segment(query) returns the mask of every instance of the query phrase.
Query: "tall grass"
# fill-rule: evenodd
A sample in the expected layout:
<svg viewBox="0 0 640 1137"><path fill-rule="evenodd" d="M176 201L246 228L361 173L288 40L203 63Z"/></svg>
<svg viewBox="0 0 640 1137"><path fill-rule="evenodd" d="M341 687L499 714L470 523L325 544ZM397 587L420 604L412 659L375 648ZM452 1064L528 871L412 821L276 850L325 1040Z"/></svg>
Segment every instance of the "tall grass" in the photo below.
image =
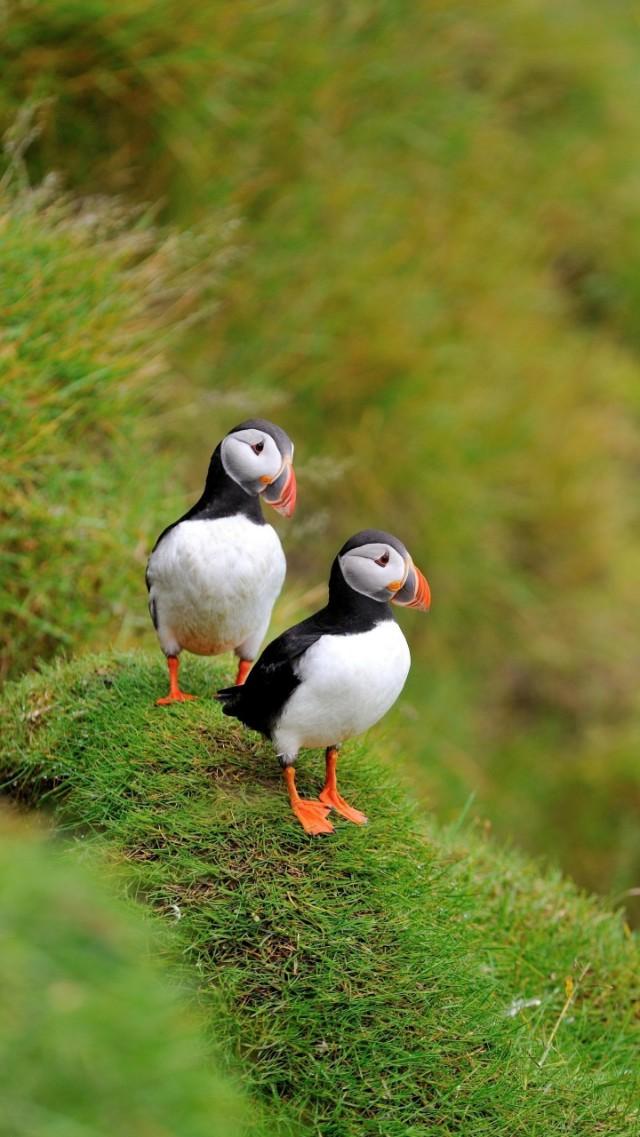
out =
<svg viewBox="0 0 640 1137"><path fill-rule="evenodd" d="M180 330L216 290L216 262L223 259L224 233L179 236L154 232L145 218L116 200L93 197L77 201L64 195L52 177L34 191L21 184L20 146L9 145L10 161L0 199L0 285L2 292L3 322L0 362L5 438L0 511L3 527L0 673L15 673L36 660L100 634L129 639L145 626L143 572L163 494L172 502L168 468L157 457L149 420L162 409L173 388L166 352Z"/></svg>

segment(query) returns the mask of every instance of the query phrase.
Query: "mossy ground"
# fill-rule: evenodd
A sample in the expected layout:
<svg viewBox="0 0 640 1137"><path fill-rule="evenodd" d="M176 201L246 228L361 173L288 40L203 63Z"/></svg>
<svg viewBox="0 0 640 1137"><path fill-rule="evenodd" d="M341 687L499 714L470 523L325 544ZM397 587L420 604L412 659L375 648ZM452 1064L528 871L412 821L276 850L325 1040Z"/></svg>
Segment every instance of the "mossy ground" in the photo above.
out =
<svg viewBox="0 0 640 1137"><path fill-rule="evenodd" d="M183 684L201 696L197 703L167 708L153 706L166 681L162 657L102 655L28 676L8 691L1 716L5 779L14 798L53 809L58 826L104 848L130 890L174 922L184 962L197 975L204 1006L216 1006L215 1032L241 1061L248 1084L292 1132L325 1137L405 1137L410 1134L467 1137L598 1133L621 1137L638 1132L638 1001L636 949L622 922L570 886L511 856L500 855L469 831L424 834L390 772L362 743L345 746L340 775L345 796L370 813L370 825L361 829L337 819L335 834L326 839L307 838L290 814L277 765L268 745L224 718L210 694L230 678L230 664L186 659ZM322 776L320 756L308 754L300 761L300 789L313 794ZM228 1013L217 1014L221 994Z"/></svg>

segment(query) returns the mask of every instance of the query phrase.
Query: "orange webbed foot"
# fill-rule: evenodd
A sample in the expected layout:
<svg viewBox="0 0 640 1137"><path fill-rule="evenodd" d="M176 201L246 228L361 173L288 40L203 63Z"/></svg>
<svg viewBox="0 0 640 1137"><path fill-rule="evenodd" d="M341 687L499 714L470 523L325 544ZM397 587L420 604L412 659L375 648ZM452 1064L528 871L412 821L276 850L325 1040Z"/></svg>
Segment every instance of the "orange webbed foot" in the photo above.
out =
<svg viewBox="0 0 640 1137"><path fill-rule="evenodd" d="M197 699L197 696L179 691L164 697L158 698L155 705L159 706L185 702Z"/></svg>
<svg viewBox="0 0 640 1137"><path fill-rule="evenodd" d="M168 656L167 659L169 675L169 695L156 699L156 705L166 705L194 700L197 696L182 692L179 687L179 660L177 656Z"/></svg>
<svg viewBox="0 0 640 1137"><path fill-rule="evenodd" d="M325 783L319 796L320 802L333 809L348 820L356 824L362 825L367 823L368 819L366 815L350 806L340 794L338 790L336 773L338 753L336 746L326 748L326 772Z"/></svg>
<svg viewBox="0 0 640 1137"><path fill-rule="evenodd" d="M335 811L348 820L356 824L362 825L367 824L368 820L366 815L348 804L342 796L337 791L324 788L319 795L319 800L324 804Z"/></svg>
<svg viewBox="0 0 640 1137"><path fill-rule="evenodd" d="M300 798L296 787L294 766L290 765L284 767L283 772L289 795L290 804L295 815L307 833L314 835L333 832L334 828L327 818L329 807L318 800Z"/></svg>
<svg viewBox="0 0 640 1137"><path fill-rule="evenodd" d="M312 835L334 832L334 828L327 816L330 808L319 801L308 799L300 799L292 805L293 811L306 832Z"/></svg>

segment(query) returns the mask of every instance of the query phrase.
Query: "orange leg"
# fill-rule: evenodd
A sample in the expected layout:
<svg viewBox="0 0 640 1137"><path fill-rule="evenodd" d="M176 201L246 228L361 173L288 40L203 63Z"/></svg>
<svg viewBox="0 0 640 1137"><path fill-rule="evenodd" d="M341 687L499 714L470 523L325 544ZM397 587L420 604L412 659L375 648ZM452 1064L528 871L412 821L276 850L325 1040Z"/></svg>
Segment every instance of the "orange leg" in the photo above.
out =
<svg viewBox="0 0 640 1137"><path fill-rule="evenodd" d="M245 682L252 665L252 661L243 659L240 659L235 680L235 685L243 685Z"/></svg>
<svg viewBox="0 0 640 1137"><path fill-rule="evenodd" d="M334 809L345 818L357 824L366 824L368 819L364 814L350 806L338 792L336 772L337 762L337 750L334 746L326 749L326 773L325 784L319 796L319 800L326 805Z"/></svg>
<svg viewBox="0 0 640 1137"><path fill-rule="evenodd" d="M289 795L290 802L294 813L307 833L314 835L333 832L333 826L327 819L328 807L319 801L301 799L298 793L295 781L295 770L293 766L286 766L283 772Z"/></svg>
<svg viewBox="0 0 640 1137"><path fill-rule="evenodd" d="M156 705L164 705L191 700L196 698L196 696L182 692L179 687L178 678L179 664L179 660L177 656L168 656L167 658L169 673L169 681L170 685L169 694L156 700Z"/></svg>

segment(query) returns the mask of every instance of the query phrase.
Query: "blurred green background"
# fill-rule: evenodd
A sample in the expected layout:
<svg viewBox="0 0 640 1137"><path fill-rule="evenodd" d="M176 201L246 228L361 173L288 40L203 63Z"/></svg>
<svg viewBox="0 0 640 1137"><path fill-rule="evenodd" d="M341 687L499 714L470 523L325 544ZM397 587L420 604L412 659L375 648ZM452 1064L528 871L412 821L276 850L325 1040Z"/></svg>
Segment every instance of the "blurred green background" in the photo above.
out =
<svg viewBox="0 0 640 1137"><path fill-rule="evenodd" d="M2 814L0 845L0 898L1 902L0 971L2 982L0 1029L0 1089L2 1094L1 1137L212 1137L261 1137L260 1121L249 1122L249 1108L236 1081L220 1069L219 1053L193 1009L193 992L179 987L167 966L158 965L157 955L171 955L172 936L148 918L145 927L141 910L113 899L113 885L96 853L81 856Z"/></svg>
<svg viewBox="0 0 640 1137"><path fill-rule="evenodd" d="M385 727L389 758L411 772L419 799L445 821L469 802L502 838L555 858L580 882L628 901L631 919L640 915L631 890L640 880L638 638L640 406L640 134L640 29L636 6L625 0L499 0L309 4L292 0L152 0L7 0L1 11L0 115L6 128L0 262L8 330L0 356L9 444L0 506L6 525L2 610L4 674L17 674L41 658L82 645L154 643L145 608L142 568L154 536L198 493L210 451L224 431L251 412L273 417L295 438L300 489L297 517L283 532L290 572L273 631L317 605L336 546L364 524L392 529L405 541L433 586L432 614L401 617L412 644L413 668L405 698ZM49 174L55 169L82 203L67 200Z"/></svg>

